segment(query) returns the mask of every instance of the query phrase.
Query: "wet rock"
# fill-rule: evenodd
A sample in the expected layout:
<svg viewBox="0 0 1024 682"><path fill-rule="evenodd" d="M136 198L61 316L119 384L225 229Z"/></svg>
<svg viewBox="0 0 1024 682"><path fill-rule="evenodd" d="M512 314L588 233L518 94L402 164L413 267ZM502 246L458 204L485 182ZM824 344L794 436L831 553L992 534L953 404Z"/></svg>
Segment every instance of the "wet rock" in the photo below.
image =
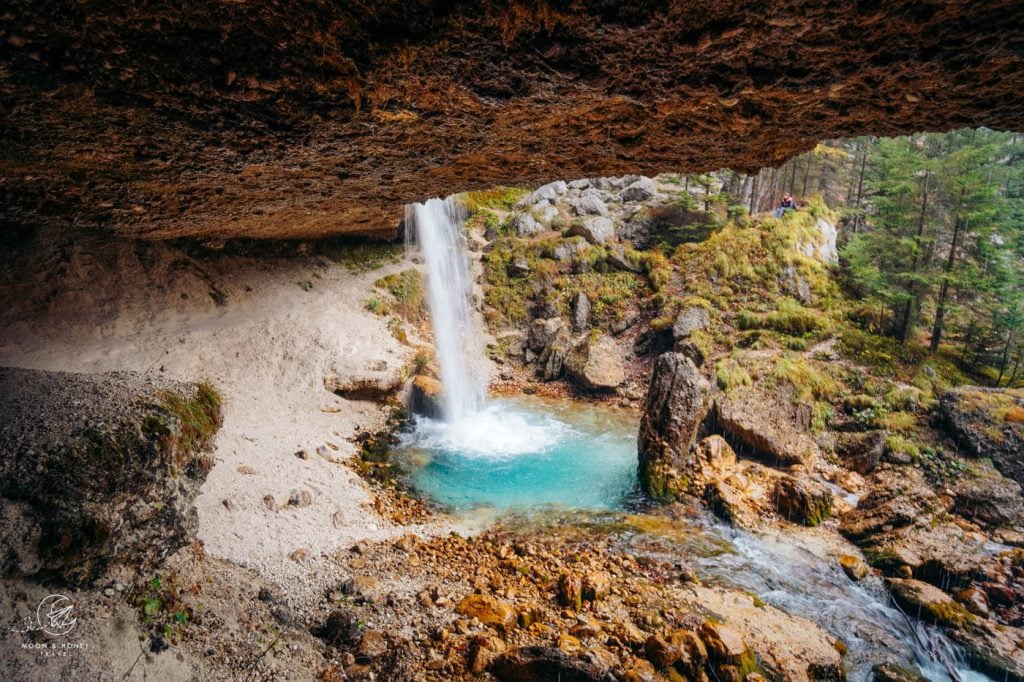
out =
<svg viewBox="0 0 1024 682"><path fill-rule="evenodd" d="M808 480L803 480L790 476L778 478L773 495L776 509L780 515L788 521L814 527L819 525L831 515L833 500L832 492L821 484Z"/></svg>
<svg viewBox="0 0 1024 682"><path fill-rule="evenodd" d="M619 192L622 201L641 202L651 198L656 192L656 185L654 180L648 177L642 177Z"/></svg>
<svg viewBox="0 0 1024 682"><path fill-rule="evenodd" d="M981 571L984 562L983 539L969 534L948 517L948 502L935 494L916 470L902 469L898 472L875 472L870 492L862 498L856 508L841 517L840 532L862 549L869 563L889 575L897 575L905 569L917 577L947 584L966 582Z"/></svg>
<svg viewBox="0 0 1024 682"><path fill-rule="evenodd" d="M817 447L810 435L800 427L797 417L797 409L785 398L769 393L758 385L733 387L728 393L716 395L715 404L715 417L718 426L731 443L738 444L741 455L767 457L782 463L805 463L814 459L817 452Z"/></svg>
<svg viewBox="0 0 1024 682"><path fill-rule="evenodd" d="M909 613L925 621L954 628L962 628L974 618L967 610L946 593L934 586L919 580L891 578L887 580L891 593L898 604Z"/></svg>
<svg viewBox="0 0 1024 682"><path fill-rule="evenodd" d="M969 455L979 458L989 458L1002 475L1024 486L1024 389L994 389L965 386L948 391L941 397L938 414L941 421L949 433Z"/></svg>
<svg viewBox="0 0 1024 682"><path fill-rule="evenodd" d="M615 239L615 232L614 225L610 219L603 217L592 217L574 221L568 232L568 236L578 236L582 237L591 244L602 245L607 243Z"/></svg>
<svg viewBox="0 0 1024 682"><path fill-rule="evenodd" d="M704 489L703 499L708 508L719 518L734 526L742 528L751 528L756 524L757 514L743 490L732 482L723 479L710 482Z"/></svg>
<svg viewBox="0 0 1024 682"><path fill-rule="evenodd" d="M862 433L840 434L836 440L836 453L842 460L846 467L861 474L866 474L871 472L881 459L885 450L887 432L879 430Z"/></svg>
<svg viewBox="0 0 1024 682"><path fill-rule="evenodd" d="M511 218L509 224L511 229L515 231L516 235L520 237L528 237L543 232L545 228L529 213L518 213Z"/></svg>
<svg viewBox="0 0 1024 682"><path fill-rule="evenodd" d="M463 599L456 607L455 612L470 618L475 618L485 625L495 628L500 632L506 632L516 625L516 614L513 608L507 603L489 595L471 594Z"/></svg>
<svg viewBox="0 0 1024 682"><path fill-rule="evenodd" d="M971 613L982 618L988 618L990 613L987 597L983 591L973 586L959 591L956 595L956 599Z"/></svg>
<svg viewBox="0 0 1024 682"><path fill-rule="evenodd" d="M927 678L915 671L907 669L892 663L885 663L876 665L872 668L873 682L929 682Z"/></svg>
<svg viewBox="0 0 1024 682"><path fill-rule="evenodd" d="M737 459L735 452L725 439L719 435L713 434L702 439L698 445L698 455L715 474L726 471L736 463Z"/></svg>
<svg viewBox="0 0 1024 682"><path fill-rule="evenodd" d="M706 329L710 322L710 318L707 309L699 306L689 306L682 309L678 314L673 324L672 332L673 338L677 341L687 339L694 331Z"/></svg>
<svg viewBox="0 0 1024 682"><path fill-rule="evenodd" d="M589 299L585 293L581 292L577 292L573 300L572 307L572 325L573 331L579 333L584 331L588 328L591 310L591 304Z"/></svg>
<svg viewBox="0 0 1024 682"><path fill-rule="evenodd" d="M443 415L443 398L442 394L443 388L441 382L424 375L418 375L413 380L410 393L410 408L413 413L439 420Z"/></svg>
<svg viewBox="0 0 1024 682"><path fill-rule="evenodd" d="M852 555L843 554L838 557L839 565L850 579L856 581L860 581L869 575L870 569L866 562L860 558Z"/></svg>
<svg viewBox="0 0 1024 682"><path fill-rule="evenodd" d="M679 660L680 654L678 647L672 645L665 638L660 635L651 635L644 645L644 654L648 660L658 668L667 668Z"/></svg>
<svg viewBox="0 0 1024 682"><path fill-rule="evenodd" d="M639 476L641 485L645 492L656 499L666 500L688 491L693 478L699 470L700 464L693 446L698 430L708 411L710 385L699 373L691 360L678 353L664 353L656 361L646 399L640 425L638 442Z"/></svg>
<svg viewBox="0 0 1024 682"><path fill-rule="evenodd" d="M593 333L586 336L572 348L565 360L565 368L567 375L581 387L592 391L605 392L613 391L625 381L625 370L617 347L613 339L601 333Z"/></svg>
<svg viewBox="0 0 1024 682"><path fill-rule="evenodd" d="M564 682L615 682L615 677L606 662L599 657L591 656L577 657L571 656L554 647L528 646L509 650L494 661L489 670L501 682L550 682L555 679Z"/></svg>
<svg viewBox="0 0 1024 682"><path fill-rule="evenodd" d="M954 511L985 526L993 527L1018 523L1024 518L1024 495L1018 483L1003 476L993 469L982 465L974 465L960 477L952 489L955 496Z"/></svg>

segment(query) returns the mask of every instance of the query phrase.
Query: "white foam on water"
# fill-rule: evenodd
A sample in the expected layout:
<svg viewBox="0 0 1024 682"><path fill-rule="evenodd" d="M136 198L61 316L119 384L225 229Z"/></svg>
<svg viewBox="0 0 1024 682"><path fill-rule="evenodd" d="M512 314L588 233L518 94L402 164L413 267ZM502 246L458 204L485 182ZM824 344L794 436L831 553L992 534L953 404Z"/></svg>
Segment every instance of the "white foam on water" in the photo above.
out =
<svg viewBox="0 0 1024 682"><path fill-rule="evenodd" d="M462 457L501 460L524 455L539 454L549 451L573 431L570 426L554 418L523 412L502 404L490 404L484 409L453 421L441 421L418 416L414 431L406 435L402 445L456 453Z"/></svg>

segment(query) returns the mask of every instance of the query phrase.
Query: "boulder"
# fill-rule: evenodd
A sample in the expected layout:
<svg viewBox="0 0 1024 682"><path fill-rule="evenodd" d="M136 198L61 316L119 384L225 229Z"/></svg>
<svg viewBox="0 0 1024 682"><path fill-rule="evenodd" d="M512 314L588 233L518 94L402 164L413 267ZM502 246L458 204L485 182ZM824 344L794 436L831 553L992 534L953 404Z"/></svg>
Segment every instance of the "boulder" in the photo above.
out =
<svg viewBox="0 0 1024 682"><path fill-rule="evenodd" d="M870 473L881 459L885 451L887 432L880 430L861 433L840 434L836 439L835 451L847 468L862 474Z"/></svg>
<svg viewBox="0 0 1024 682"><path fill-rule="evenodd" d="M939 417L948 432L968 455L978 458L989 458L1000 473L1024 486L1024 389L996 389L965 386L948 391L940 398Z"/></svg>
<svg viewBox="0 0 1024 682"><path fill-rule="evenodd" d="M443 388L441 382L429 376L420 375L413 378L410 394L410 410L414 413L434 419L441 419L443 415Z"/></svg>
<svg viewBox="0 0 1024 682"><path fill-rule="evenodd" d="M641 419L638 440L639 477L641 486L646 493L656 499L666 500L689 491L691 483L700 469L700 462L693 446L699 429L708 412L710 387L691 360L680 353L664 353L656 360Z"/></svg>
<svg viewBox="0 0 1024 682"><path fill-rule="evenodd" d="M559 180L541 186L529 195L527 204L532 204L546 200L553 202L567 193L568 186L566 182Z"/></svg>
<svg viewBox="0 0 1024 682"><path fill-rule="evenodd" d="M734 465L737 460L735 452L725 439L719 435L715 434L702 439L698 445L698 456L706 463L706 467L712 472L717 473L724 472Z"/></svg>
<svg viewBox="0 0 1024 682"><path fill-rule="evenodd" d="M894 599L904 610L922 620L953 628L962 628L975 618L965 608L940 589L930 584L915 579L900 579L890 578L887 582Z"/></svg>
<svg viewBox="0 0 1024 682"><path fill-rule="evenodd" d="M632 262L627 258L625 248L620 244L611 244L606 247L607 252L605 262L614 269L621 271L638 273L642 271L640 267Z"/></svg>
<svg viewBox="0 0 1024 682"><path fill-rule="evenodd" d="M587 189L591 186L590 180L586 179L579 179L568 182L568 188L581 191Z"/></svg>
<svg viewBox="0 0 1024 682"><path fill-rule="evenodd" d="M604 217L592 217L574 221L568 232L568 236L581 236L588 242L592 244L604 244L615 239L614 223L609 219Z"/></svg>
<svg viewBox="0 0 1024 682"><path fill-rule="evenodd" d="M556 647L526 646L510 650L498 657L490 667L490 671L500 682L550 682L557 679L563 682L615 682L616 678L608 664L607 657L598 655L596 650L587 650L578 655L567 654Z"/></svg>
<svg viewBox="0 0 1024 682"><path fill-rule="evenodd" d="M860 581L869 575L870 569L866 562L859 557L847 554L843 554L838 557L838 562L841 568L851 580Z"/></svg>
<svg viewBox="0 0 1024 682"><path fill-rule="evenodd" d="M799 418L799 410L783 397L770 393L759 385L733 387L726 393L717 394L715 401L715 418L719 429L741 453L756 457L766 457L781 463L807 463L816 457L817 446Z"/></svg>
<svg viewBox="0 0 1024 682"><path fill-rule="evenodd" d="M151 574L164 558L193 541L198 523L194 501L213 463L211 442L221 423L220 398L212 387L128 372L85 374L0 368L0 537L0 576L43 576L53 584L90 585L112 570Z"/></svg>
<svg viewBox="0 0 1024 682"><path fill-rule="evenodd" d="M389 363L385 360L371 360L357 369L342 371L336 369L324 377L324 385L327 390L347 399L379 401L395 394L402 386L404 381L403 368L397 363Z"/></svg>
<svg viewBox="0 0 1024 682"><path fill-rule="evenodd" d="M570 378L583 388L594 391L603 392L613 391L625 381L625 373L623 363L617 346L612 338L601 333L594 333L586 336L572 348L565 360L565 369Z"/></svg>
<svg viewBox="0 0 1024 682"><path fill-rule="evenodd" d="M532 270L526 258L518 255L508 267L508 272L511 277L522 277L528 275Z"/></svg>
<svg viewBox="0 0 1024 682"><path fill-rule="evenodd" d="M509 224L512 230L520 237L526 237L543 232L545 228L529 213L518 213L511 218Z"/></svg>
<svg viewBox="0 0 1024 682"><path fill-rule="evenodd" d="M572 340L566 330L562 328L551 338L539 357L537 373L543 381L554 381L562 377L565 370L565 364L572 345Z"/></svg>
<svg viewBox="0 0 1024 682"><path fill-rule="evenodd" d="M806 479L801 479L791 476L783 476L777 480L773 496L775 507L779 514L788 521L814 527L819 525L831 515L833 500L832 492L822 484Z"/></svg>
<svg viewBox="0 0 1024 682"><path fill-rule="evenodd" d="M944 584L966 583L982 572L985 562L989 560L983 550L985 539L964 530L949 515L950 501L937 496L926 483L918 470L905 468L898 471L880 471L875 473L870 491L860 501L857 507L841 516L839 531L861 548L868 562L888 575L894 576L909 571L918 578Z"/></svg>
<svg viewBox="0 0 1024 682"><path fill-rule="evenodd" d="M536 319L531 323L528 335L528 347L535 351L541 351L553 340L559 331L563 329L564 325L563 321L557 317L546 319Z"/></svg>
<svg viewBox="0 0 1024 682"><path fill-rule="evenodd" d="M642 177L623 189L619 195L622 201L637 202L641 202L651 198L656 193L657 189L655 181L651 178L647 177Z"/></svg>
<svg viewBox="0 0 1024 682"><path fill-rule="evenodd" d="M704 612L714 614L715 621L710 620L699 630L711 659L734 665L756 661L771 679L788 680L845 680L842 670L842 661L833 636L808 619L789 615L773 606L757 602L746 592L697 585L691 588Z"/></svg>
<svg viewBox="0 0 1024 682"><path fill-rule="evenodd" d="M558 217L560 213L557 207L548 205L540 207L534 207L532 210L533 217L544 226L550 227L553 221Z"/></svg>
<svg viewBox="0 0 1024 682"><path fill-rule="evenodd" d="M710 322L708 310L700 306L686 306L677 315L672 327L673 338L677 341L688 338L694 331L706 329Z"/></svg>
<svg viewBox="0 0 1024 682"><path fill-rule="evenodd" d="M471 618L475 618L488 627L492 627L503 633L509 631L515 626L517 618L514 610L509 604L490 595L478 594L471 594L461 600L455 609L456 613Z"/></svg>
<svg viewBox="0 0 1024 682"><path fill-rule="evenodd" d="M551 253L552 258L561 262L569 261L576 257L589 248L588 242L584 237L578 236L574 236L569 238L561 240L554 248Z"/></svg>
<svg viewBox="0 0 1024 682"><path fill-rule="evenodd" d="M815 258L825 263L834 264L838 262L837 237L837 231L835 225L823 218L818 218L815 224L816 234L814 239L801 242L796 247L807 257Z"/></svg>
<svg viewBox="0 0 1024 682"><path fill-rule="evenodd" d="M951 490L955 496L954 511L985 526L994 527L1018 523L1024 520L1024 495L1019 484L1001 475L991 467L976 464L963 473Z"/></svg>
<svg viewBox="0 0 1024 682"><path fill-rule="evenodd" d="M572 325L573 331L579 333L584 331L588 328L591 310L591 304L590 300L584 292L577 292L573 299L572 308Z"/></svg>
<svg viewBox="0 0 1024 682"><path fill-rule="evenodd" d="M570 201L570 205L574 213L578 216L597 216L604 217L608 215L608 210L604 201L596 193L589 193L593 190L589 190L579 197Z"/></svg>

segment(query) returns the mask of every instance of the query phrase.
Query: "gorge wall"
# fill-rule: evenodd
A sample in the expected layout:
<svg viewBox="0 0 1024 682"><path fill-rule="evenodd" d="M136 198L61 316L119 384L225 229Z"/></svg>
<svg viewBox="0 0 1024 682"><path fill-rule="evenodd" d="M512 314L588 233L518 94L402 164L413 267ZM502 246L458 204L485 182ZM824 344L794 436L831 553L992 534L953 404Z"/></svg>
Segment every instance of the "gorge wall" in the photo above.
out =
<svg viewBox="0 0 1024 682"><path fill-rule="evenodd" d="M9 236L47 220L148 238L283 238L351 234L394 236L405 202L499 184L536 185L555 178L772 166L830 136L880 135L984 125L1002 129L1024 129L1024 6L1014 0L922 2L906 0L821 3L803 0L767 3L648 0L484 2L279 0L271 3L181 3L11 0L0 15L0 235Z"/></svg>

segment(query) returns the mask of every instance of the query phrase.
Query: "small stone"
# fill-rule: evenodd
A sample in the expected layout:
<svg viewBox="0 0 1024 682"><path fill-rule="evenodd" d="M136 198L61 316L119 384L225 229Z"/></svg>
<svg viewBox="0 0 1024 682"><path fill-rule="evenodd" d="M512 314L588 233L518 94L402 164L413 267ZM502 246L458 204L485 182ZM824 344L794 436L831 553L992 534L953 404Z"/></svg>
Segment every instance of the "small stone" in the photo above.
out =
<svg viewBox="0 0 1024 682"><path fill-rule="evenodd" d="M248 465L241 465L237 467L238 473L245 475L255 475L259 472L256 469Z"/></svg>
<svg viewBox="0 0 1024 682"><path fill-rule="evenodd" d="M227 498L224 498L222 501L223 506L229 511L234 511L234 503L231 497Z"/></svg>
<svg viewBox="0 0 1024 682"><path fill-rule="evenodd" d="M598 601L604 599L609 593L611 586L611 577L607 572L601 571L596 571L585 574L582 585L582 598L589 601Z"/></svg>
<svg viewBox="0 0 1024 682"><path fill-rule="evenodd" d="M108 587L103 590L103 594L108 597L113 597L116 593L116 592L112 587Z"/></svg>
<svg viewBox="0 0 1024 682"><path fill-rule="evenodd" d="M470 672L478 675L484 672L494 659L506 650L506 643L499 638L491 635L477 635L470 640L467 661Z"/></svg>
<svg viewBox="0 0 1024 682"><path fill-rule="evenodd" d="M560 650L567 654L573 655L581 651L583 647L578 638L568 634L563 633L558 636L557 645Z"/></svg>
<svg viewBox="0 0 1024 682"><path fill-rule="evenodd" d="M278 507L273 495L268 494L263 497L262 500L264 507L270 511L277 511Z"/></svg>
<svg viewBox="0 0 1024 682"><path fill-rule="evenodd" d="M304 460L310 460L310 453L306 449L301 449L294 453L295 457Z"/></svg>
<svg viewBox="0 0 1024 682"><path fill-rule="evenodd" d="M366 630L363 635L356 651L357 660L364 661L370 661L375 660L385 655L388 651L388 644L386 639L382 633L374 630Z"/></svg>
<svg viewBox="0 0 1024 682"><path fill-rule="evenodd" d="M293 561L300 563L304 562L309 559L310 555L309 549L302 548L298 548L289 554L289 558Z"/></svg>
<svg viewBox="0 0 1024 682"><path fill-rule="evenodd" d="M855 556L843 554L838 557L838 562L843 570L851 580L859 581L865 578L869 572L869 567L863 560Z"/></svg>
<svg viewBox="0 0 1024 682"><path fill-rule="evenodd" d="M560 605L579 611L582 607L582 583L579 577L573 574L563 574L560 578L558 584L558 597Z"/></svg>
<svg viewBox="0 0 1024 682"><path fill-rule="evenodd" d="M288 505L298 508L302 508L310 506L313 502L312 494L308 490L302 489L293 489L290 494L289 498Z"/></svg>
<svg viewBox="0 0 1024 682"><path fill-rule="evenodd" d="M456 613L472 618L476 618L483 624L497 629L504 632L510 630L516 624L516 613L509 604L488 595L472 594L464 598L455 609Z"/></svg>

